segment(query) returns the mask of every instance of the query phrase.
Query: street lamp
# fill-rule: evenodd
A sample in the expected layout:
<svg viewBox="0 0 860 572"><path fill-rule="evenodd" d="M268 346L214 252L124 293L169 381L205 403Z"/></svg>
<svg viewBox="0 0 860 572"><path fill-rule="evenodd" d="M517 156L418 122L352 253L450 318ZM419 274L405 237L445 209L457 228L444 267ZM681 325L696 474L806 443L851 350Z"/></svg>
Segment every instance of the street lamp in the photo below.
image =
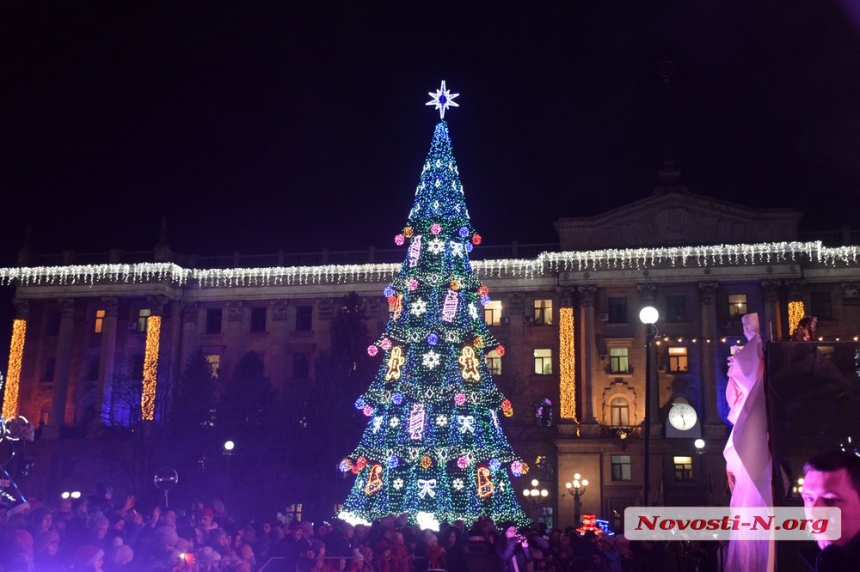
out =
<svg viewBox="0 0 860 572"><path fill-rule="evenodd" d="M585 494L588 483L588 480L583 478L580 473L575 473L573 481L565 484L568 493L572 495L574 499L574 526L578 527L580 523L581 505L581 497Z"/></svg>
<svg viewBox="0 0 860 572"><path fill-rule="evenodd" d="M697 453L700 459L700 485L702 492L702 506L707 506L707 498L704 481L705 467L703 454L706 442L700 438L694 441L694 446L696 447Z"/></svg>
<svg viewBox="0 0 860 572"><path fill-rule="evenodd" d="M532 506L535 516L534 521L538 522L539 518L537 511L538 503L541 498L546 498L550 494L548 490L544 488L540 489L538 488L539 482L537 479L532 479L531 484L532 489L526 488L523 491L523 496L529 500Z"/></svg>
<svg viewBox="0 0 860 572"><path fill-rule="evenodd" d="M652 356L654 339L656 335L656 329L655 324L659 317L658 311L653 306L647 306L641 309L639 316L641 321L646 327L646 374L644 428L644 506L649 506L650 480L650 442L651 406L651 395L653 380L652 367L653 363Z"/></svg>

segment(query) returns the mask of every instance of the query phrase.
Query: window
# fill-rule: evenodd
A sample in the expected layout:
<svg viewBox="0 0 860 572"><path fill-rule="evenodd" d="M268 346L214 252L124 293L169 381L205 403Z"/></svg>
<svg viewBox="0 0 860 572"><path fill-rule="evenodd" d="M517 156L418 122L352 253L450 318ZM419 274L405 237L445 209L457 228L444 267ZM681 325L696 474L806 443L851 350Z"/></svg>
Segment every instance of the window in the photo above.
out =
<svg viewBox="0 0 860 572"><path fill-rule="evenodd" d="M693 477L692 470L692 457L688 456L674 456L675 481L691 481Z"/></svg>
<svg viewBox="0 0 860 572"><path fill-rule="evenodd" d="M611 455L611 472L613 481L631 481L631 455Z"/></svg>
<svg viewBox="0 0 860 572"><path fill-rule="evenodd" d="M617 374L622 374L629 373L629 361L628 348L609 348L610 356L610 373Z"/></svg>
<svg viewBox="0 0 860 572"><path fill-rule="evenodd" d="M668 322L687 322L686 303L686 296L682 295L671 295L666 297L666 313L665 320Z"/></svg>
<svg viewBox="0 0 860 572"><path fill-rule="evenodd" d="M502 374L502 362L501 357L495 349L490 351L485 355L485 359L486 363L491 375L497 376Z"/></svg>
<svg viewBox="0 0 860 572"><path fill-rule="evenodd" d="M829 320L833 319L831 299L830 292L811 292L810 295L811 315L823 320Z"/></svg>
<svg viewBox="0 0 860 572"><path fill-rule="evenodd" d="M97 310L95 316L93 327L94 329L94 333L101 334L103 330L105 314L106 314L105 310Z"/></svg>
<svg viewBox="0 0 860 572"><path fill-rule="evenodd" d="M222 309L218 308L211 308L206 310L206 315L205 334L216 334L221 333L222 323Z"/></svg>
<svg viewBox="0 0 860 572"><path fill-rule="evenodd" d="M56 363L56 357L50 357L45 360L41 378L41 382L51 382L54 380Z"/></svg>
<svg viewBox="0 0 860 572"><path fill-rule="evenodd" d="M626 398L620 397L615 397L610 404L610 411L611 415L610 420L612 426L630 426L629 417L629 404Z"/></svg>
<svg viewBox="0 0 860 572"><path fill-rule="evenodd" d="M86 381L98 381L99 369L100 361L98 356L91 356L88 360L87 364Z"/></svg>
<svg viewBox="0 0 860 572"><path fill-rule="evenodd" d="M209 374L212 379L218 379L220 371L220 354L211 354L209 355L205 355L205 359L208 364L209 370Z"/></svg>
<svg viewBox="0 0 860 572"><path fill-rule="evenodd" d="M59 335L60 325L61 316L59 311L54 311L49 314L46 324L45 333L48 336L55 336Z"/></svg>
<svg viewBox="0 0 860 572"><path fill-rule="evenodd" d="M534 324L543 325L552 325L553 321L552 300L548 299L534 300Z"/></svg>
<svg viewBox="0 0 860 572"><path fill-rule="evenodd" d="M747 298L746 294L728 295L729 312L729 316L731 320L739 321L743 315L747 314Z"/></svg>
<svg viewBox="0 0 860 572"><path fill-rule="evenodd" d="M484 307L484 318L487 325L494 326L498 326L501 324L502 312L502 305L501 301L489 301Z"/></svg>
<svg viewBox="0 0 860 572"><path fill-rule="evenodd" d="M688 372L688 351L686 347L668 347L669 361L669 370L672 372Z"/></svg>
<svg viewBox="0 0 860 572"><path fill-rule="evenodd" d="M608 311L609 317L608 321L611 323L628 323L627 314L627 298L623 297L610 297L608 300Z"/></svg>
<svg viewBox="0 0 860 572"><path fill-rule="evenodd" d="M313 306L297 306L296 311L296 331L312 331L312 314Z"/></svg>
<svg viewBox="0 0 860 572"><path fill-rule="evenodd" d="M534 349L534 373L540 375L552 375L552 349Z"/></svg>
<svg viewBox="0 0 860 572"><path fill-rule="evenodd" d="M251 310L250 332L266 332L267 309L264 307L253 307Z"/></svg>
<svg viewBox="0 0 860 572"><path fill-rule="evenodd" d="M139 312L137 325L136 330L137 332L142 333L146 332L148 319L151 315L151 309L140 309Z"/></svg>
<svg viewBox="0 0 860 572"><path fill-rule="evenodd" d="M295 353L293 356L293 379L309 379L309 363L308 354L304 353Z"/></svg>

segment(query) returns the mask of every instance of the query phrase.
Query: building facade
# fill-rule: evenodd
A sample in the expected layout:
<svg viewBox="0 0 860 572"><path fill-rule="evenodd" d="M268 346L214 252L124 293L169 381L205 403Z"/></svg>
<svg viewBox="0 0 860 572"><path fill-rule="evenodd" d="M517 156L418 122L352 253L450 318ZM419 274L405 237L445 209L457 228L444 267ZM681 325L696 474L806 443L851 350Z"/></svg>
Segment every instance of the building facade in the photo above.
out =
<svg viewBox="0 0 860 572"><path fill-rule="evenodd" d="M507 352L486 355L497 384L513 403L515 414L505 429L515 449L533 468L522 480L522 489L547 489L546 496L522 495L522 505L530 515L564 527L590 512L619 528L624 509L643 502L645 431L650 432L650 503L675 505L724 504L728 498L722 452L726 438L725 363L733 345L744 345L740 317L751 311L759 314L765 339L786 339L798 317L811 313L819 318L818 336L829 339L851 339L860 334L860 268L855 247L830 248L797 240L800 212L788 209L754 210L701 197L668 182L649 198L597 217L557 220L560 248L523 259L522 254L475 261L473 268L494 297L484 309L485 318ZM223 260L219 269L171 252L164 235L147 262L124 262L126 255L113 250L102 263L76 264L73 252L57 265L44 265L24 249L19 267L0 269L0 280L16 285L12 346L3 407L4 418L24 415L40 427L40 440L67 443L93 435L91 427L161 422L179 377L197 351L204 355L215 379L231 371L248 351L262 356L266 375L281 394L314 382L317 357L331 347L331 323L340 299L353 291L363 299L370 339L382 332L391 310L381 292L395 274L406 252L369 252L369 257L393 262L292 264L283 253L260 264L234 257ZM646 330L638 315L643 306L656 306L660 315L653 351L651 423L645 427ZM48 497L58 485L35 479L32 492ZM574 495L570 484L577 473L589 482ZM673 408L689 414L669 422ZM705 440L704 450L693 446L697 437Z"/></svg>

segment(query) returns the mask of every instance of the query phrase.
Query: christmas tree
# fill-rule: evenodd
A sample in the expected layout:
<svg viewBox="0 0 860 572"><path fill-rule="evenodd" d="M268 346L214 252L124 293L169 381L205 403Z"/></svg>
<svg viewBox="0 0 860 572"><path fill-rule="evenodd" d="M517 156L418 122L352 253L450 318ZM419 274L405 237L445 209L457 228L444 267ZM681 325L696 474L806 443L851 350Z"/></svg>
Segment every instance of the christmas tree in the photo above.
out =
<svg viewBox="0 0 860 572"><path fill-rule="evenodd" d="M369 420L357 449L340 463L340 470L358 475L339 516L353 522L370 521L392 514L408 513L411 523L429 527L460 519L470 524L483 514L500 520L526 521L508 476L524 475L529 467L515 455L503 432L500 417L513 415L512 405L496 387L485 361L485 352L495 349L500 356L505 351L487 327L482 306L490 301L489 289L478 280L470 265L469 253L482 242L470 221L444 115L458 94L451 94L443 84L430 103L441 112L405 229L395 237L395 243L408 248L400 273L384 291L392 314L383 334L367 351L372 356L380 355L383 361L369 389L354 404Z"/></svg>

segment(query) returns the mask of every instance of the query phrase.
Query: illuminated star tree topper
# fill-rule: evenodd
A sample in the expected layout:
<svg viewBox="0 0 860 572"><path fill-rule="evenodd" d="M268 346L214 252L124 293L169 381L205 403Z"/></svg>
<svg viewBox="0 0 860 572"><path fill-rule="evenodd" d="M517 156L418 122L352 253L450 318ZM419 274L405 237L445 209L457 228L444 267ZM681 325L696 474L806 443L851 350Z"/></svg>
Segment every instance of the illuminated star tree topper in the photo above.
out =
<svg viewBox="0 0 860 572"><path fill-rule="evenodd" d="M457 93L450 93L450 90L446 89L446 84L445 80L442 80L440 89L435 92L427 92L433 99L425 104L429 106L432 105L440 112L440 119L444 119L445 111L451 107L459 107L459 105L452 100L460 95Z"/></svg>

